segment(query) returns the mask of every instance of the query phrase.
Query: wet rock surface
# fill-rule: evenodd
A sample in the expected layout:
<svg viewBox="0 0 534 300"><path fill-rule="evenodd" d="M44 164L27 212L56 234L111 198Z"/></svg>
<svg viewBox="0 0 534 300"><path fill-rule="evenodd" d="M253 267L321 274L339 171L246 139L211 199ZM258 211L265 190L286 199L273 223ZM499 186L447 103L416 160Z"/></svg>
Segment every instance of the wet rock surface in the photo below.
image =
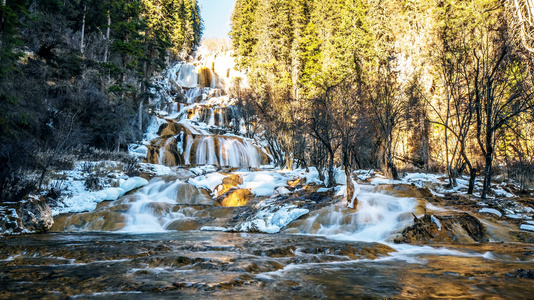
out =
<svg viewBox="0 0 534 300"><path fill-rule="evenodd" d="M52 228L54 221L50 207L45 199L39 196L30 196L17 203L4 203L4 206L0 206L0 234L9 234L25 232L36 232L38 233L45 232Z"/></svg>
<svg viewBox="0 0 534 300"><path fill-rule="evenodd" d="M196 299L215 298L320 298L361 297L368 298L406 298L459 297L476 298L494 295L505 298L531 294L534 290L530 277L533 268L534 248L532 244L504 244L484 243L466 247L449 245L454 254L421 248L420 254L407 254L384 244L374 243L334 241L319 237L278 234L277 235L188 231L157 234L55 234L3 237L0 242L0 298L11 299L19 297L40 298L59 298L80 297L84 298L153 299L184 297Z"/></svg>
<svg viewBox="0 0 534 300"><path fill-rule="evenodd" d="M134 292L140 293L138 299L148 295L154 296L173 291L200 291L214 293L246 285L258 286L267 282L259 278L262 273L273 272L293 265L385 257L395 250L383 244L342 242L332 245L327 239L295 236L192 232L142 235L95 234L56 234L6 237L0 241L0 298L13 298L23 295L29 297L66 297L80 295L96 295L100 293L111 293L117 295Z"/></svg>
<svg viewBox="0 0 534 300"><path fill-rule="evenodd" d="M437 216L425 214L422 218L417 218L414 214L414 224L404 229L399 237L395 238L395 243L425 244L430 243L459 243L463 244L479 242L487 242L488 238L484 225L476 218L467 213L459 212L451 212L446 215L444 214Z"/></svg>

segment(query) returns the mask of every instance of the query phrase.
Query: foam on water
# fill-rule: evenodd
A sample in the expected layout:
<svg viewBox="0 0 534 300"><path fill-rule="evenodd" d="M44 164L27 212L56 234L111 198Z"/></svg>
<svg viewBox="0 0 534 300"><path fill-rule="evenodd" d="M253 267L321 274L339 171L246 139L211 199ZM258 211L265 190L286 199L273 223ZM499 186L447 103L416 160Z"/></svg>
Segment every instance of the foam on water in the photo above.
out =
<svg viewBox="0 0 534 300"><path fill-rule="evenodd" d="M188 205L201 204L211 204L211 200L200 192L196 187L179 180L172 182L166 182L160 179L156 179L126 199L130 205L126 215L126 225L122 231L135 233L144 232L163 232L168 224L173 221L190 217L187 209L175 209L176 204L184 204Z"/></svg>
<svg viewBox="0 0 534 300"><path fill-rule="evenodd" d="M310 216L299 229L303 233L321 235L332 239L375 242L386 242L392 239L392 234L397 232L412 222L411 214L414 210L417 203L415 199L411 198L398 198L380 193L366 192L364 187L361 192L357 195L358 203L357 211L355 211L346 207L346 203L330 206L318 211Z"/></svg>

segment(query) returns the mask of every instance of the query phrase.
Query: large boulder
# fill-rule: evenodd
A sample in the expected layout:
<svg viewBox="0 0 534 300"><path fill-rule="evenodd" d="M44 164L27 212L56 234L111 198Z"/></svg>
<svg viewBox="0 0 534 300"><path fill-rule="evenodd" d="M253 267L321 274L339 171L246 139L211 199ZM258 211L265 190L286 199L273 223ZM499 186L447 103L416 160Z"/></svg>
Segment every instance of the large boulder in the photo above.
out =
<svg viewBox="0 0 534 300"><path fill-rule="evenodd" d="M242 206L246 205L253 196L252 192L248 189L240 189L236 190L233 190L222 196L221 195L222 200L220 200L221 206L232 207Z"/></svg>
<svg viewBox="0 0 534 300"><path fill-rule="evenodd" d="M432 215L426 214L420 218L414 217L414 224L406 228L402 231L401 235L394 239L395 243L421 244L434 243L461 244L484 242L488 242L488 237L485 226L476 218L465 212L450 212L440 215Z"/></svg>
<svg viewBox="0 0 534 300"><path fill-rule="evenodd" d="M45 232L51 228L54 222L51 209L50 207L44 198L39 196L29 196L23 200L20 206L19 211L19 215L21 219L22 226L26 229L30 231L37 232Z"/></svg>

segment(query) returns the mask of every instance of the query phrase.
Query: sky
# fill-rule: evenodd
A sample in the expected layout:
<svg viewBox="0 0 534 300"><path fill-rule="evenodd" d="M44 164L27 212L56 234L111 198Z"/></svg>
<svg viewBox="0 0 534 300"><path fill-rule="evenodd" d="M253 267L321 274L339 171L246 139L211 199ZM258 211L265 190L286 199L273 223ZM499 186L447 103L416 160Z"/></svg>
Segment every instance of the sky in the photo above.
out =
<svg viewBox="0 0 534 300"><path fill-rule="evenodd" d="M222 38L226 37L230 29L230 19L232 11L234 6L235 0L199 0L201 7L201 14L204 21L205 30L203 36L205 38Z"/></svg>

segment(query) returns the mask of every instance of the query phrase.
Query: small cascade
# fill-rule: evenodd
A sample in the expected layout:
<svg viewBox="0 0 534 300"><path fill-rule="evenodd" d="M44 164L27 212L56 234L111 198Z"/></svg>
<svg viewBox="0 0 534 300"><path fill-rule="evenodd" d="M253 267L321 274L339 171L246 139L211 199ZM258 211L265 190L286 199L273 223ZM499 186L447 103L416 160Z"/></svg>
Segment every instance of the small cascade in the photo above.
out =
<svg viewBox="0 0 534 300"><path fill-rule="evenodd" d="M374 242L379 241L390 242L393 238L393 234L410 224L413 218L412 214L418 202L413 198L400 198L369 191L363 191L358 194L358 207L356 211L346 207L345 203L326 207L312 214L297 228L300 233L319 235L325 236L336 239Z"/></svg>
<svg viewBox="0 0 534 300"><path fill-rule="evenodd" d="M182 64L178 64L171 68L169 72L169 78L173 80L182 87L192 88L196 88L198 84L198 76L197 67L191 64L183 63Z"/></svg>
<svg viewBox="0 0 534 300"><path fill-rule="evenodd" d="M180 180L172 182L166 182L163 180L159 179L151 182L131 196L127 200L130 207L126 214L126 218L127 224L122 231L133 232L160 232L165 231L168 225L178 220L187 219L190 215L185 214L183 208L178 205L184 204L191 205L209 205L213 204L211 197L195 187Z"/></svg>
<svg viewBox="0 0 534 300"><path fill-rule="evenodd" d="M190 104L193 103L200 102L202 99L202 89L197 87L189 89L188 89L185 91L186 103Z"/></svg>
<svg viewBox="0 0 534 300"><path fill-rule="evenodd" d="M196 156L196 165L205 165L207 164L212 165L216 165L218 162L217 156L215 152L215 147L214 138L210 136L203 138L198 142Z"/></svg>

